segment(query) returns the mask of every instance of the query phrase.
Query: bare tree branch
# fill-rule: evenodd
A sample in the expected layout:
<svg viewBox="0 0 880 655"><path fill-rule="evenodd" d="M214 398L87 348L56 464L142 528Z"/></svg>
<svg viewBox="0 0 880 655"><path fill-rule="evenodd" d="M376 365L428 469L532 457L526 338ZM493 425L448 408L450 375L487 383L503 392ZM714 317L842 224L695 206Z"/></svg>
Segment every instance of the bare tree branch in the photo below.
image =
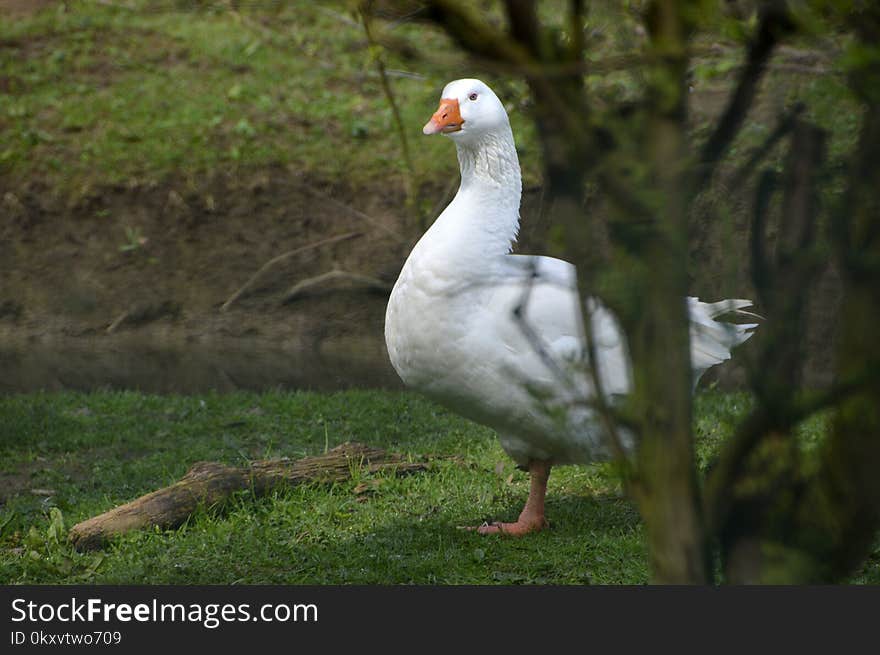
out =
<svg viewBox="0 0 880 655"><path fill-rule="evenodd" d="M525 74L534 73L539 66L529 50L506 36L488 24L475 14L470 5L452 0L430 0L428 4L430 11L429 15L434 21L443 26L450 35L469 52L493 60L515 65Z"/></svg>
<svg viewBox="0 0 880 655"><path fill-rule="evenodd" d="M726 521L733 502L732 485L740 475L747 457L764 436L774 427L774 419L761 407L750 413L744 420L740 421L733 436L724 443L718 461L708 474L703 486L703 495L704 513L708 533L716 536Z"/></svg>
<svg viewBox="0 0 880 655"><path fill-rule="evenodd" d="M803 416L795 408L795 391L798 387L808 292L818 270L812 251L814 244L814 224L819 211L815 184L824 156L825 132L809 124L797 122L794 128L785 174L785 190L775 254L772 263L767 257L764 246L766 215L776 183L776 175L769 171L763 175L758 188L751 239L753 281L768 319L763 329L760 370L752 375L751 383L757 397L758 406L740 426L732 440L723 447L718 464L706 480L704 502L712 533L724 529L730 508L735 501L734 483L745 470L747 458L757 445L771 436L786 438ZM800 405L801 412L809 406Z"/></svg>
<svg viewBox="0 0 880 655"><path fill-rule="evenodd" d="M320 197L325 201L366 222L390 236L400 243L407 243L408 239L404 238L401 234L386 225L379 220L354 207L340 201L326 193L312 186L308 186L304 188L307 192Z"/></svg>
<svg viewBox="0 0 880 655"><path fill-rule="evenodd" d="M608 404L600 375L592 328L592 313L589 309L584 314L585 335L587 348L587 359L585 363L593 385L593 394L591 398L579 398L580 393L570 373L563 370L559 364L549 353L542 339L528 321L525 316L535 283L539 276L534 261L530 262L531 274L523 289L523 293L513 311L513 319L533 349L560 384L564 385L575 400L571 405L587 405L596 411L605 430L614 459L622 467L626 484L631 485L635 483L633 461L626 449L618 429L618 423L624 422L623 417ZM634 425L630 422L628 428L635 429Z"/></svg>
<svg viewBox="0 0 880 655"><path fill-rule="evenodd" d="M536 5L534 0L504 0L510 26L511 35L516 42L523 44L535 59L540 59L540 36L538 30L539 23L537 17Z"/></svg>
<svg viewBox="0 0 880 655"><path fill-rule="evenodd" d="M587 366L594 389L594 398L593 403L596 408L612 450L612 454L623 470L624 482L630 489L637 483L635 476L635 462L626 448L623 440L618 429L618 420L612 407L608 404L600 372L598 358L592 324L592 312L586 311L585 334L588 356Z"/></svg>
<svg viewBox="0 0 880 655"><path fill-rule="evenodd" d="M250 278L224 302L220 309L224 312L243 295L251 289L258 279L260 279L267 271L281 262L306 251L342 241L355 238L362 236L361 232L351 232L326 238L300 247L277 256L268 261ZM114 321L114 325L124 319L127 314L122 317Z"/></svg>
<svg viewBox="0 0 880 655"><path fill-rule="evenodd" d="M732 94L725 110L714 131L702 148L695 187L697 191L701 189L711 180L718 163L738 133L751 106L768 61L780 38L793 29L793 23L783 0L772 0L763 6L757 33L748 50L746 64L741 73L735 89Z"/></svg>
<svg viewBox="0 0 880 655"><path fill-rule="evenodd" d="M567 58L573 62L580 63L582 59L585 48L584 27L584 4L583 0L571 0L569 14L569 27L571 44Z"/></svg>
<svg viewBox="0 0 880 655"><path fill-rule="evenodd" d="M584 113L585 107L571 105L560 93L559 85L550 76L554 60L541 59L527 46L497 30L475 14L470 5L452 0L430 0L429 4L431 18L439 24L464 48L471 54L483 57L491 61L515 66L518 73L525 76L531 86L536 92L535 97L552 109L557 121L561 121L572 138L583 140L590 136ZM529 2L514 2L509 3L514 6L516 29L522 31L528 43L539 37L532 34L534 27L526 25L522 13L528 13Z"/></svg>
<svg viewBox="0 0 880 655"><path fill-rule="evenodd" d="M728 186L732 189L737 188L744 183L759 162L763 160L778 142L792 130L796 121L804 111L806 106L799 102L781 117L774 129L761 145L757 147L731 177Z"/></svg>
<svg viewBox="0 0 880 655"><path fill-rule="evenodd" d="M422 231L425 227L425 217L419 214L416 193L416 170L411 155L406 131L395 96L392 90L384 60L380 52L381 47L376 42L373 35L371 24L371 1L361 3L358 9L366 38L379 75L384 94L391 109L401 146L406 172L404 181L406 190L406 205L409 212L416 213L416 223Z"/></svg>
<svg viewBox="0 0 880 655"><path fill-rule="evenodd" d="M770 265L767 258L765 243L766 237L767 213L778 183L778 176L774 171L768 170L761 175L756 193L756 198L749 235L750 253L750 263L752 282L763 304L770 303L769 281L770 277Z"/></svg>
<svg viewBox="0 0 880 655"><path fill-rule="evenodd" d="M391 292L391 285L375 277L362 274L349 272L338 269L334 269L325 273L302 280L290 288L283 298L282 302L287 303L295 299L306 291L314 287L319 286L331 281L340 280L348 280L359 284L369 288L385 292Z"/></svg>

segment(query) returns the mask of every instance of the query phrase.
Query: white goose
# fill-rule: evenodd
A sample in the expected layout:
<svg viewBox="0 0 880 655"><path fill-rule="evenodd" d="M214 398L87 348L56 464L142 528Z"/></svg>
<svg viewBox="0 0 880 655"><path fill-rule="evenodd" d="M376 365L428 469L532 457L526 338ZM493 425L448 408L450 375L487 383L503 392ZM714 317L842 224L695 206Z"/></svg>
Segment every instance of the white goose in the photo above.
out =
<svg viewBox="0 0 880 655"><path fill-rule="evenodd" d="M423 129L424 134L445 134L455 142L462 176L458 193L411 251L391 294L386 310L385 337L391 362L404 382L462 415L497 430L504 450L531 474L528 502L516 522L485 524L476 529L481 533L525 534L545 527L544 498L551 465L593 462L609 457L602 428L588 402L594 392L584 369L586 342L574 266L556 258L510 254L519 229L521 174L509 121L502 103L488 86L477 79L461 79L446 85L437 111ZM713 321L713 317L751 305L747 300L732 300L709 304L690 298L692 358L695 384L704 371L730 357L730 349L748 339L755 324L737 325ZM603 392L609 396L627 393L630 386L629 363L621 333L612 315L592 299L587 303Z"/></svg>

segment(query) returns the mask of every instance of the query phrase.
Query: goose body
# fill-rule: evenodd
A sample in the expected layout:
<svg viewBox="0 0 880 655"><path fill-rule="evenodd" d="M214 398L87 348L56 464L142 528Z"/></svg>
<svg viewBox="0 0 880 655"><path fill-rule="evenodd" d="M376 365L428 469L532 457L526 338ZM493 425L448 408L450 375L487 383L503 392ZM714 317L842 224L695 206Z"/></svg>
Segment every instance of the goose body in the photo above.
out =
<svg viewBox="0 0 880 655"><path fill-rule="evenodd" d="M391 293L386 311L385 338L391 363L406 384L464 416L497 430L502 447L518 464L529 467L533 480L530 502L541 516L526 516L527 522L482 527L481 531L517 534L543 527L543 494L551 465L586 463L607 458L610 453L589 401L596 394L584 367L588 350L574 265L556 258L510 254L519 226L521 175L512 133L504 107L488 86L478 80L466 79L450 83L443 91L440 107L425 127L425 133L445 133L455 141L461 172L461 186L455 197L413 248ZM749 301L735 300L709 304L690 297L692 357L695 383L706 369L730 357L730 349L748 338L753 325L735 325L714 321L715 316L750 305ZM624 339L612 314L591 298L586 305L603 393L610 397L630 391L630 369Z"/></svg>

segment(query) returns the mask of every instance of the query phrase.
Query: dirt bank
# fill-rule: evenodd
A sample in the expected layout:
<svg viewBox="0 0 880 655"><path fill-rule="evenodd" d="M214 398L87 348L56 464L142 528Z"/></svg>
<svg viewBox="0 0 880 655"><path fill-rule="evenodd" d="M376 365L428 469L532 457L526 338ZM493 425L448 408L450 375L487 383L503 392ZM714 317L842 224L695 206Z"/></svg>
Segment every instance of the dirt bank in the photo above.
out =
<svg viewBox="0 0 880 655"><path fill-rule="evenodd" d="M62 196L34 181L24 188L1 188L0 255L0 338L5 375L1 389L136 387L159 391L185 391L208 388L397 386L397 379L387 362L382 335L386 297L416 233L404 227L407 217L401 193L386 189L356 189L298 176L294 170L273 169L235 178L220 175L200 180L170 180L162 184L82 189L73 196ZM740 296L751 293L746 272L744 230L731 242L709 230L695 243L693 292L711 300L738 288ZM831 336L838 289L833 274L828 273L815 299L807 376L814 385L826 381L831 367ZM540 189L528 189L524 198L522 252L541 252L547 217L540 218ZM327 279L290 298L293 286L337 269L364 277ZM743 381L742 367L731 364L715 376L727 385ZM425 190L430 205L443 201L443 190Z"/></svg>
<svg viewBox="0 0 880 655"><path fill-rule="evenodd" d="M84 189L74 197L60 197L38 183L0 192L3 212L0 228L0 337L7 351L124 351L150 344L152 348L222 350L236 342L264 350L325 353L384 363L380 337L386 297L382 288L393 283L410 242L398 232L397 198L326 185L301 179L287 171L271 170L236 179L222 177L125 188ZM321 283L291 299L287 297L293 284L338 269L375 279L373 284L343 279ZM302 249L266 269L224 310L223 305L271 259ZM340 240L308 247L338 236Z"/></svg>

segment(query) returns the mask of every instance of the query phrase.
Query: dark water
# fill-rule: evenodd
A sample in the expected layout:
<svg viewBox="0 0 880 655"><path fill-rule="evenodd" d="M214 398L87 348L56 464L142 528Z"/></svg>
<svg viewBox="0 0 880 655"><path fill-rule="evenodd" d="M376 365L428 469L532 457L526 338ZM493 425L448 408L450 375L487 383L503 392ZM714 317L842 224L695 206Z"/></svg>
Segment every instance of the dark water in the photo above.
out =
<svg viewBox="0 0 880 655"><path fill-rule="evenodd" d="M228 342L216 341L206 344L159 345L147 343L84 343L77 341L11 347L0 345L0 393L33 392L43 390L135 390L154 393L199 393L213 390L224 392L239 390L259 391L272 389L329 391L352 388L379 388L398 389L403 387L381 348L373 346L350 352L319 352L312 349L287 349L268 346L263 342L235 339Z"/></svg>

